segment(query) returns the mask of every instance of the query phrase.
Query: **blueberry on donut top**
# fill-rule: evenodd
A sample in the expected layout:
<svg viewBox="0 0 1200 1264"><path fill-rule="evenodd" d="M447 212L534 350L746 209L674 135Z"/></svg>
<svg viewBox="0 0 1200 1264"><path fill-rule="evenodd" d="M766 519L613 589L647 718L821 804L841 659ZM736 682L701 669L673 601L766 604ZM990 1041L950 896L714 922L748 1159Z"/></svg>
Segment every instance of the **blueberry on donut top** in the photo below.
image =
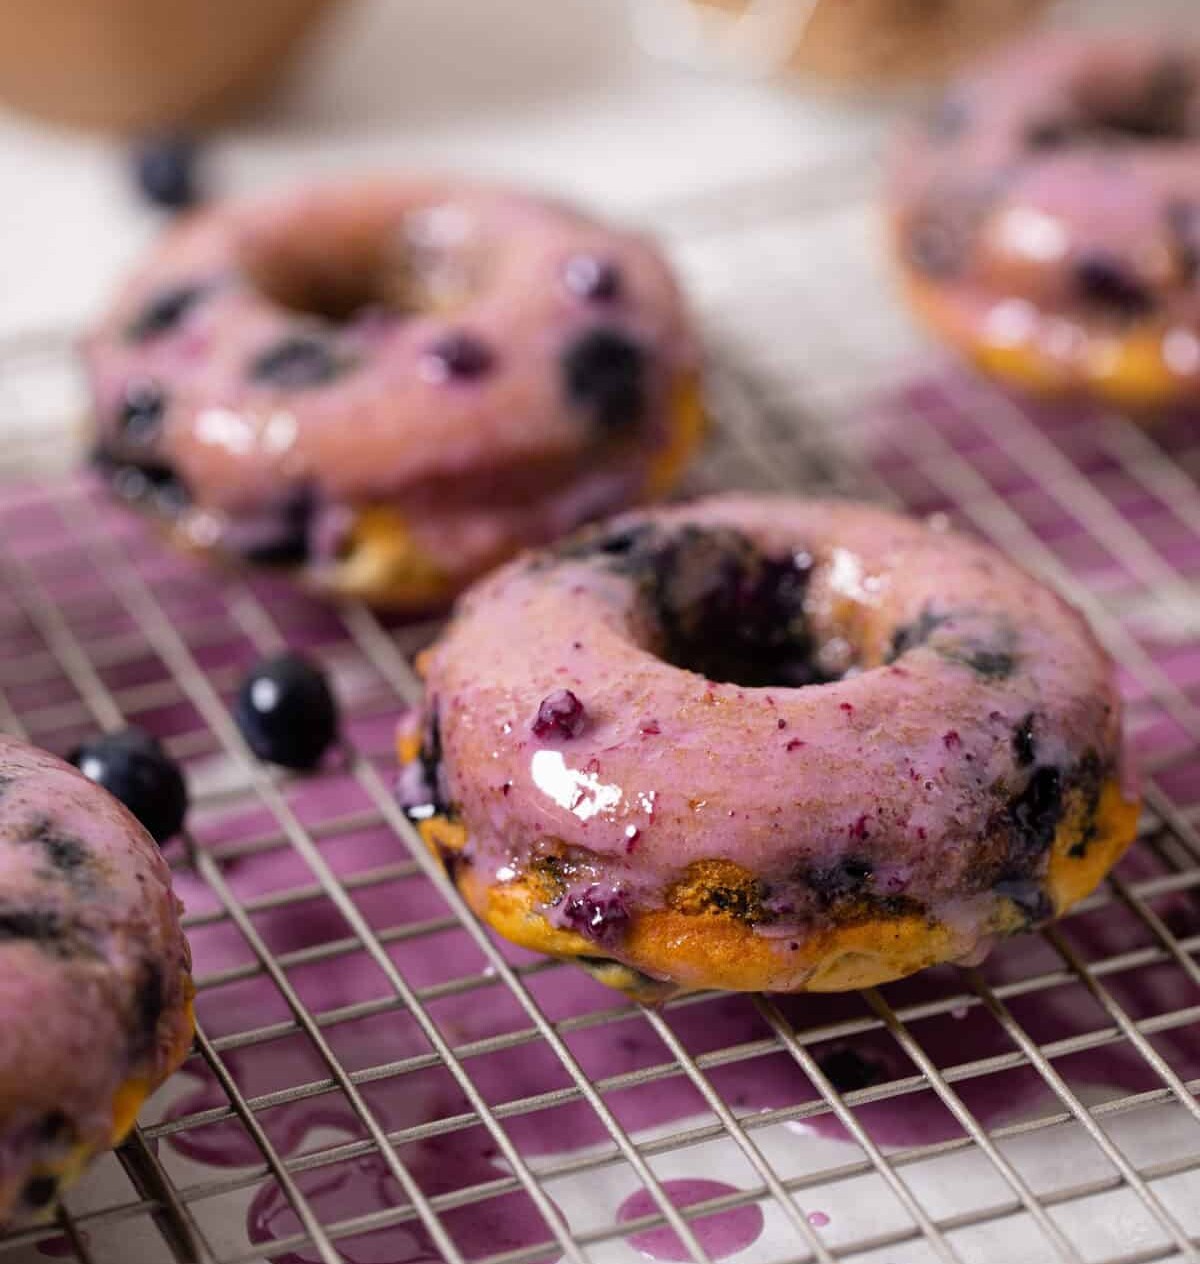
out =
<svg viewBox="0 0 1200 1264"><path fill-rule="evenodd" d="M442 604L465 583L523 546L545 542L587 521L658 495L675 481L701 434L696 341L673 275L655 246L637 234L607 227L561 204L512 192L451 182L375 179L334 184L201 210L175 224L83 347L94 404L95 466L121 498L157 513L186 546L292 570L314 589L412 609Z"/></svg>
<svg viewBox="0 0 1200 1264"><path fill-rule="evenodd" d="M115 799L75 769L52 756L7 737L0 737L0 1084L0 1225L44 1209L93 1155L119 1142L132 1126L141 1102L181 1063L192 1036L190 960L167 867L149 835Z"/></svg>
<svg viewBox="0 0 1200 1264"><path fill-rule="evenodd" d="M947 90L945 97L906 133L893 164L890 204L895 246L908 294L916 309L943 337L995 374L1043 392L1084 391L1121 404L1151 408L1196 397L1200 383L1200 163L1200 48L1158 36L1056 32L1038 36L984 63Z"/></svg>
<svg viewBox="0 0 1200 1264"><path fill-rule="evenodd" d="M510 564L465 593L441 639L421 658L427 701L400 731L400 799L473 908L504 935L528 947L581 960L603 980L644 998L694 988L837 990L878 983L940 961L978 960L998 937L1048 920L1091 891L1133 838L1137 808L1121 746L1121 707L1112 665L1077 612L987 546L869 506L734 496L619 518Z"/></svg>

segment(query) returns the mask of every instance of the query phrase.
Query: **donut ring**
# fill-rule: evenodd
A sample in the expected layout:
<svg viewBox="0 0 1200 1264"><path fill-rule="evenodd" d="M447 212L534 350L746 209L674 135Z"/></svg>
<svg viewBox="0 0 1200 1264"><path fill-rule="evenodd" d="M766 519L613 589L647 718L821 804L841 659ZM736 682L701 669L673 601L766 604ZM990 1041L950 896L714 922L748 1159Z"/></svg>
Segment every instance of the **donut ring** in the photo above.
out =
<svg viewBox="0 0 1200 1264"><path fill-rule="evenodd" d="M1043 394L1085 393L1120 406L1156 410L1200 395L1200 52L1160 38L1056 33L1017 46L955 84L898 147L891 180L892 232L905 290L916 312L943 338L993 375Z"/></svg>
<svg viewBox="0 0 1200 1264"><path fill-rule="evenodd" d="M543 542L600 515L658 495L673 483L702 432L697 348L667 263L644 238L607 228L561 205L511 192L446 182L381 179L329 185L200 211L171 232L123 292L83 349L94 402L96 464L120 496L159 512L181 543L287 569L320 592L415 610L441 604L467 581L526 544Z"/></svg>
<svg viewBox="0 0 1200 1264"><path fill-rule="evenodd" d="M94 1155L120 1142L132 1127L142 1102L182 1062L191 1045L193 1026L190 957L167 867L149 835L115 799L64 762L13 739L0 736L0 1048L0 1226L46 1209Z"/></svg>
<svg viewBox="0 0 1200 1264"><path fill-rule="evenodd" d="M427 703L400 731L401 801L474 910L509 940L553 955L579 959L604 981L644 1000L693 989L832 991L875 985L942 961L979 961L996 938L1052 919L1092 890L1133 839L1138 809L1121 748L1121 705L1111 664L1079 614L988 546L870 507L735 495L622 518L507 566L464 596L443 636L422 659Z"/></svg>

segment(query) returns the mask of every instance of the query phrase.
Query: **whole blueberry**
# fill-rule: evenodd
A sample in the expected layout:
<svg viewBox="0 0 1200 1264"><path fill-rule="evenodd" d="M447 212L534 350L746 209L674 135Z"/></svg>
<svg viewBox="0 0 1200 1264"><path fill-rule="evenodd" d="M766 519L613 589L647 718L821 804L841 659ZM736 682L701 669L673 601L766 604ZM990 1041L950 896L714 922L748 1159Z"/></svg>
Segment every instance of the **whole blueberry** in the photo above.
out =
<svg viewBox="0 0 1200 1264"><path fill-rule="evenodd" d="M492 367L494 357L487 344L474 335L463 331L454 331L439 338L424 352L421 363L421 371L429 380L437 382L474 380L485 375Z"/></svg>
<svg viewBox="0 0 1200 1264"><path fill-rule="evenodd" d="M613 433L638 424L646 412L647 356L642 346L617 329L599 327L591 329L569 345L563 353L562 369L566 395L572 406L589 417L601 432Z"/></svg>
<svg viewBox="0 0 1200 1264"><path fill-rule="evenodd" d="M161 386L152 379L137 379L127 384L119 406L118 422L122 438L137 444L146 444L156 437L161 427L167 403L165 394Z"/></svg>
<svg viewBox="0 0 1200 1264"><path fill-rule="evenodd" d="M134 150L134 171L138 186L144 197L153 204L171 210L179 210L190 206L199 200L195 171L196 145L192 139L178 135L165 135L146 138Z"/></svg>
<svg viewBox="0 0 1200 1264"><path fill-rule="evenodd" d="M154 736L139 727L132 726L121 731L103 734L80 745L70 753L69 760L87 777L101 786L126 806L159 844L180 832L187 810L188 800L186 785L180 768Z"/></svg>
<svg viewBox="0 0 1200 1264"><path fill-rule="evenodd" d="M288 652L262 662L253 668L240 687L234 707L234 717L247 743L256 755L265 761L297 770L312 769L338 736L339 724L336 703L326 676L315 664L299 654Z"/></svg>
<svg viewBox="0 0 1200 1264"><path fill-rule="evenodd" d="M579 298L595 302L608 302L619 298L621 290L621 276L615 264L608 260L589 254L580 254L569 257L564 266L563 276L568 289Z"/></svg>

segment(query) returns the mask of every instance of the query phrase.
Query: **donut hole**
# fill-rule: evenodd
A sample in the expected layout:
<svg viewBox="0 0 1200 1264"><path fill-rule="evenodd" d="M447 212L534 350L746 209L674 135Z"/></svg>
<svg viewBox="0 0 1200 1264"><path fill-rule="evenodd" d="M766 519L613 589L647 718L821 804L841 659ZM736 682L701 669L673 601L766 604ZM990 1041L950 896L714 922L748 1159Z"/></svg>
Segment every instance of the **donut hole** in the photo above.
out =
<svg viewBox="0 0 1200 1264"><path fill-rule="evenodd" d="M1101 143L1180 142L1197 135L1195 106L1197 82L1191 67L1167 57L1140 82L1112 84L1108 80L1078 84L1072 107L1067 113L1034 121L1028 129L1026 140L1033 148L1046 149Z"/></svg>
<svg viewBox="0 0 1200 1264"><path fill-rule="evenodd" d="M407 299L400 260L390 260L377 240L332 242L315 235L301 239L269 239L255 242L243 255L243 267L253 286L271 302L297 314L313 316L332 324L347 324L366 311L384 309L406 313L412 310Z"/></svg>
<svg viewBox="0 0 1200 1264"><path fill-rule="evenodd" d="M765 555L736 531L688 526L656 546L644 560L648 577L643 584L642 617L649 630L649 646L664 661L717 682L756 687L770 686L793 687L823 683L841 675L823 668L804 608L813 560L803 550L779 557Z"/></svg>

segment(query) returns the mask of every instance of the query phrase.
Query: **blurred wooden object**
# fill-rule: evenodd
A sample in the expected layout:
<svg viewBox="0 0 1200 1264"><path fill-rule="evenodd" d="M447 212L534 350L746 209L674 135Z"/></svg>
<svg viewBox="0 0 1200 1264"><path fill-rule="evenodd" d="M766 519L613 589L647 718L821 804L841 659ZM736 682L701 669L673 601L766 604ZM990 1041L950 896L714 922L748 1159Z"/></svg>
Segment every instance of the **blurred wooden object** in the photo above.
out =
<svg viewBox="0 0 1200 1264"><path fill-rule="evenodd" d="M792 71L811 80L867 87L942 77L972 55L1020 29L1048 6L1050 0L640 0L644 10L658 10L652 41L670 55L670 15L673 10L683 58L715 60L758 74Z"/></svg>
<svg viewBox="0 0 1200 1264"><path fill-rule="evenodd" d="M0 0L0 101L53 121L119 131L146 132L208 123L228 115L270 86L305 33L336 0Z"/></svg>

